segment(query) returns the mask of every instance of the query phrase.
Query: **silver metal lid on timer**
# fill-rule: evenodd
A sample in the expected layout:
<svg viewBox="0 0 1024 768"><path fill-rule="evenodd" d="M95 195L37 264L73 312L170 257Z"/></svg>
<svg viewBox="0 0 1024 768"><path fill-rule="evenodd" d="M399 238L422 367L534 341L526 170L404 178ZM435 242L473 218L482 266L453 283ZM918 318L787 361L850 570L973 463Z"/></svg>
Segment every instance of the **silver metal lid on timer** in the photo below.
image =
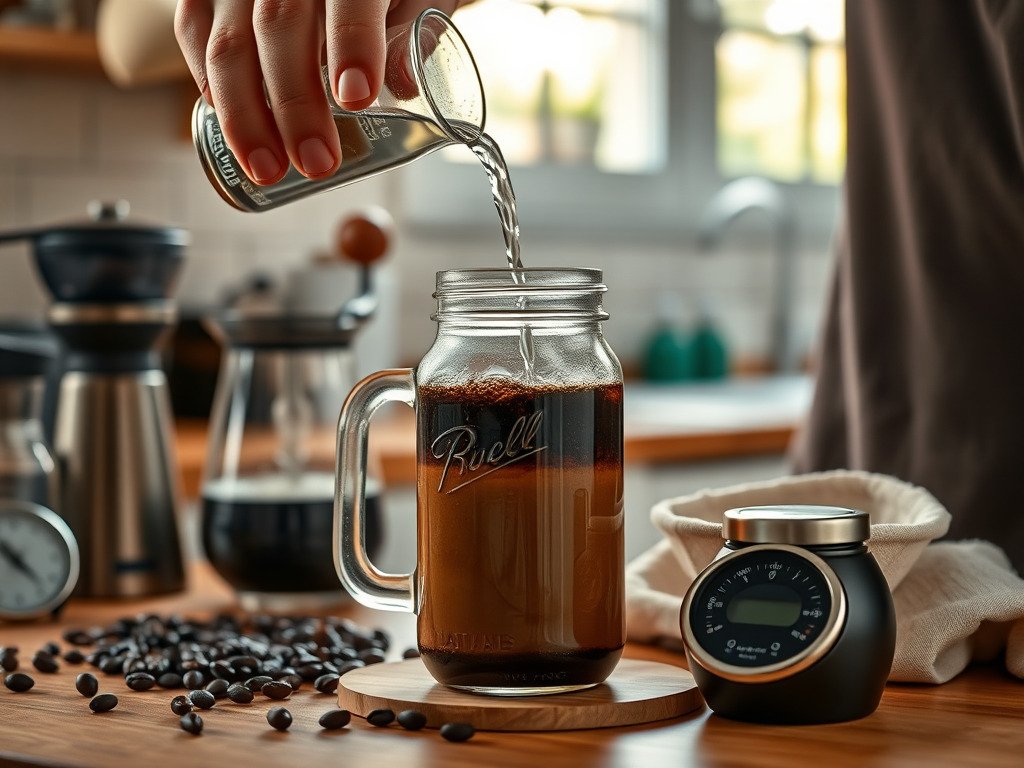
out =
<svg viewBox="0 0 1024 768"><path fill-rule="evenodd" d="M840 507L817 505L767 505L737 508L726 511L724 515L723 538L729 541L752 544L770 543L803 546L838 545L866 542L870 536L869 516L866 512Z"/></svg>

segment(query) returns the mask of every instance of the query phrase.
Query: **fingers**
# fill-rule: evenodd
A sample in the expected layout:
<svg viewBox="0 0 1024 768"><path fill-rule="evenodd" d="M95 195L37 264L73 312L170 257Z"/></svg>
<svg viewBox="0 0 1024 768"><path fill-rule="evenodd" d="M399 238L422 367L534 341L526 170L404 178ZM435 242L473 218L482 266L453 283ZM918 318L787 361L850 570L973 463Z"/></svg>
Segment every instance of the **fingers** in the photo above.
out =
<svg viewBox="0 0 1024 768"><path fill-rule="evenodd" d="M317 54L320 50L322 22L315 0L255 0L252 17L257 49L274 118L288 156L295 167L307 177L318 178L333 174L341 160L341 146L324 91Z"/></svg>
<svg viewBox="0 0 1024 768"><path fill-rule="evenodd" d="M360 110L370 105L377 96L383 80L385 47L385 19L390 3L386 0L328 0L326 22L328 61L335 97L339 104L349 110Z"/></svg>
<svg viewBox="0 0 1024 768"><path fill-rule="evenodd" d="M212 103L206 72L206 49L212 25L213 15L210 0L179 0L174 17L174 29L176 38L190 71L201 93Z"/></svg>
<svg viewBox="0 0 1024 768"><path fill-rule="evenodd" d="M287 170L286 154L272 114L263 93L262 76L252 24L253 0L217 0L205 54L205 67L211 95L225 139L251 180L259 184L270 184L279 180Z"/></svg>

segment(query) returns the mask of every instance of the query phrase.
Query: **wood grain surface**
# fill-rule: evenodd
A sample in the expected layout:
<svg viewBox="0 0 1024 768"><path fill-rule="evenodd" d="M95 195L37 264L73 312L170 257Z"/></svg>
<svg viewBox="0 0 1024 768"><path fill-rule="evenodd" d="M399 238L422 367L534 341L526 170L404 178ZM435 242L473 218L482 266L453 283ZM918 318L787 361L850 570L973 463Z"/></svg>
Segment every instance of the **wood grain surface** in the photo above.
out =
<svg viewBox="0 0 1024 768"><path fill-rule="evenodd" d="M374 665L345 674L339 686L339 705L363 718L376 709L390 709L396 713L408 709L418 710L427 717L427 728L438 728L446 722L470 722L479 730L500 731L560 731L644 724L677 717L703 707L703 700L690 673L675 666L657 662L623 659L605 684L570 694L514 698L480 696L449 689L435 682L419 658L401 662Z"/></svg>
<svg viewBox="0 0 1024 768"><path fill-rule="evenodd" d="M853 723L802 727L759 726L728 721L701 709L680 718L642 726L538 733L481 732L464 744L447 743L433 730L407 732L398 727L374 728L358 718L341 731L324 732L315 725L319 715L337 704L334 697L301 690L286 703L296 722L286 734L273 731L265 722L266 700L243 706L220 701L205 717L205 732L196 738L181 731L167 705L174 692L156 690L142 693L128 691L119 677L100 676L102 690L117 693L121 704L107 714L92 714L73 686L76 668L64 665L56 676L31 672L38 685L28 694L15 694L0 686L0 764L132 767L243 765L247 768L266 766L320 766L371 767L434 766L449 768L552 768L590 766L605 768L684 768L688 766L886 768L953 766L1021 768L1024 763L1024 684L994 667L977 668L942 686L889 685L876 714ZM21 645L24 669L34 650L47 640L58 639L63 626L91 625L145 610L201 615L230 606L230 593L206 567L192 572L192 591L186 595L138 603L78 602L70 606L61 624L0 625L0 645ZM354 620L388 629L394 638L393 657L397 659L415 636L413 616L354 608L347 612ZM683 666L683 656L648 646L628 645L626 656ZM843 695L841 691L822 690L821 696Z"/></svg>

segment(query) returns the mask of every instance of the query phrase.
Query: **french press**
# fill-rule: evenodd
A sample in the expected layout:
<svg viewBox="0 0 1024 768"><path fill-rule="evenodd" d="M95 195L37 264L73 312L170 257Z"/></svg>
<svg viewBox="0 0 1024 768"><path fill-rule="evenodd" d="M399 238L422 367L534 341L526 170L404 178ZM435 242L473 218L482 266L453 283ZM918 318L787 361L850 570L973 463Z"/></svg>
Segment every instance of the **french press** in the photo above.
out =
<svg viewBox="0 0 1024 768"><path fill-rule="evenodd" d="M359 290L335 315L313 315L274 309L228 309L208 319L208 324L225 349L212 411L208 453L202 490L202 544L214 569L236 590L245 610L280 612L318 610L345 600L333 566L333 502L335 490L335 425L345 397L356 381L351 347L359 331L372 316L377 306L371 264L385 254L389 221L385 212L376 209L344 221L339 234L339 255L359 263ZM371 476L368 480L369 517L367 547L372 556L379 552L382 534L379 484Z"/></svg>

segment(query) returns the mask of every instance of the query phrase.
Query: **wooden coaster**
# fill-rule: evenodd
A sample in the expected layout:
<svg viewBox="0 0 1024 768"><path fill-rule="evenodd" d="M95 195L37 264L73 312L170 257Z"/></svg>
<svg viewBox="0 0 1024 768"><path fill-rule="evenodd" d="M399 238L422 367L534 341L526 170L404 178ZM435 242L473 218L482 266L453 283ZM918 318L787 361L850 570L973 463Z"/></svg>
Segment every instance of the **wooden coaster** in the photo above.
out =
<svg viewBox="0 0 1024 768"><path fill-rule="evenodd" d="M606 682L593 688L572 693L516 698L483 696L453 690L434 681L418 658L400 662L375 664L346 673L341 679L338 690L340 706L363 718L376 709L391 709L397 713L408 708L418 710L427 716L427 727L437 728L447 722L470 722L479 730L502 731L550 731L584 729L641 724L680 716L703 706L703 701L689 671L668 664L627 659L622 660Z"/></svg>

